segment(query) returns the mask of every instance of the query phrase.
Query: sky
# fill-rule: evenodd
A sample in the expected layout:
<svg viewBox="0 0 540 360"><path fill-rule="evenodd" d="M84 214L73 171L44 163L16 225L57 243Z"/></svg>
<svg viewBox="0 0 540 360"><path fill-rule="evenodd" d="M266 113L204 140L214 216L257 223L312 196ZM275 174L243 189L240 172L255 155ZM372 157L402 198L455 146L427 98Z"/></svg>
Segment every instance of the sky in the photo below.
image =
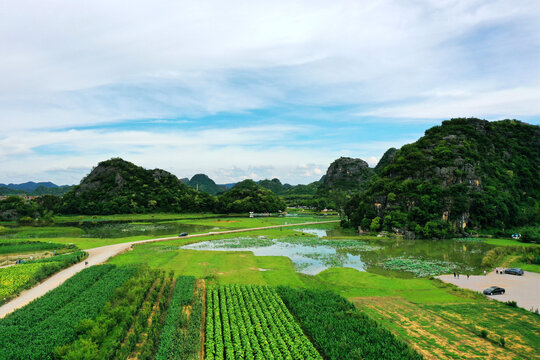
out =
<svg viewBox="0 0 540 360"><path fill-rule="evenodd" d="M0 184L50 180L58 184L76 184L100 162L116 156L144 167L166 169L181 178L204 172L218 183L228 183L250 178L257 180L276 177L291 184L308 183L319 179L332 161L342 156L362 158L373 167L387 149L416 141L429 128L454 117L477 117L489 120L510 118L540 125L540 0L415 0L345 1L335 0L209 1L76 1L0 1Z"/></svg>

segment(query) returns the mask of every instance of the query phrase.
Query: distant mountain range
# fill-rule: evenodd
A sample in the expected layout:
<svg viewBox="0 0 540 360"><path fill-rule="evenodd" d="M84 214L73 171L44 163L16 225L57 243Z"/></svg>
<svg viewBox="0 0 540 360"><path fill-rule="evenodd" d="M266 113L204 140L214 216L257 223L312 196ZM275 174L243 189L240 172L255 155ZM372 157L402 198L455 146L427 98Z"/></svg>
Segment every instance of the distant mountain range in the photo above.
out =
<svg viewBox="0 0 540 360"><path fill-rule="evenodd" d="M50 194L59 196L64 194L70 190L74 186L66 185L57 185L51 182L36 182L30 181L25 183L15 184L11 183L6 185L7 184L0 184L0 195L24 195L37 196Z"/></svg>

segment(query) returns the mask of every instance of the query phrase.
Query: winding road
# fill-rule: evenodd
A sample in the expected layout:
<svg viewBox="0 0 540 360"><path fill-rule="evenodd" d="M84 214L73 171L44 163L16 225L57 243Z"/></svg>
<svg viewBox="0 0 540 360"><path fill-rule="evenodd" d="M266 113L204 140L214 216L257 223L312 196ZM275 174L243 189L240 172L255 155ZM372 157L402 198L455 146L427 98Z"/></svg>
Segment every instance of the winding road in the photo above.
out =
<svg viewBox="0 0 540 360"><path fill-rule="evenodd" d="M59 272L32 288L23 292L17 297L0 307L0 318L3 318L10 313L20 308L57 287L74 275L87 267L103 263L110 258L128 250L132 246L138 244L180 239L176 236L170 237L142 240L111 245L84 250L90 254L87 259ZM325 221L302 223L270 226L253 228L241 229L204 233L184 236L182 239L189 238L193 238L242 232L264 230L285 227L313 225L338 222L341 220L332 220L330 221ZM89 263L85 266L85 261Z"/></svg>

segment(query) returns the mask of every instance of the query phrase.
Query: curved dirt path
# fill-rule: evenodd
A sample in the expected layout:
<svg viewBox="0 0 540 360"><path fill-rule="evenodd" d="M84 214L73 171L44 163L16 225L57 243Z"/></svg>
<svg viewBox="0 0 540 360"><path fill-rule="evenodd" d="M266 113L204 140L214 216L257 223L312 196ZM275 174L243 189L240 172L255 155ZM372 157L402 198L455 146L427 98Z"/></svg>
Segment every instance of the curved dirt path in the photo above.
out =
<svg viewBox="0 0 540 360"><path fill-rule="evenodd" d="M74 275L87 267L103 263L111 257L115 256L127 250L133 245L138 244L179 239L179 237L167 237L161 238L142 240L99 247L85 250L90 254L87 259L57 273L31 289L23 291L19 296L0 307L0 318L3 318L10 313L24 306L35 299L43 295L57 287ZM252 228L230 230L189 235L181 238L192 238L241 232L262 230L285 227L313 225L338 222L341 220L325 221L280 225ZM89 263L85 266L85 261Z"/></svg>
<svg viewBox="0 0 540 360"><path fill-rule="evenodd" d="M498 286L505 289L505 294L489 296L487 297L504 302L509 301L516 301L517 305L527 310L533 310L540 309L540 274L526 271L523 276L519 276L507 274L498 274L493 271L485 276L481 275L472 275L469 279L461 273L459 279L452 276L454 275L446 275L436 276L441 280L455 285L482 293L484 289L494 286Z"/></svg>

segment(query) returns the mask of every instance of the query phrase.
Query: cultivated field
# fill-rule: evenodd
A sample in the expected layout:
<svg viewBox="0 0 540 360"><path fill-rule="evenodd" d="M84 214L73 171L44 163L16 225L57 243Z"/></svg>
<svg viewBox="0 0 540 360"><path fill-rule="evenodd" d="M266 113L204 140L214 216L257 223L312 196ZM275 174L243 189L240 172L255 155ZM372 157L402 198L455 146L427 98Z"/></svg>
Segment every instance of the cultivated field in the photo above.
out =
<svg viewBox="0 0 540 360"><path fill-rule="evenodd" d="M336 223L307 227L260 230L239 235L223 234L142 244L109 259L107 264L90 266L47 294L0 320L0 359L368 359L439 359L474 358L529 359L540 358L540 318L537 314L488 299L482 295L431 278L431 273L455 267L475 266L494 245L484 245L472 241L441 244L432 250L432 259L419 256L429 244L419 243L415 250L410 243L372 237L362 237L338 229ZM83 234L140 231L142 225L110 224L99 229L73 226L73 218L65 218L69 229L21 229L25 235L58 233L57 241L22 236L13 228L5 235L6 251L16 255L63 250L70 239L78 245L123 243L134 237L85 238ZM1 290L13 294L36 281L35 273L47 264L82 260L77 249L72 247L69 253L58 255L49 254L36 262L0 269ZM270 226L278 224L304 222L307 218L250 218L193 217L180 219L166 216L164 221L204 227L204 231L234 230L242 226ZM255 256L254 251L267 251L278 244L281 248L303 249L301 260L295 250L280 256ZM185 245L209 241L223 247L218 250L183 249ZM320 272L311 275L301 272L306 268L297 261L306 261L322 266ZM75 235L74 227L84 232L72 238L62 237L68 231ZM360 261L357 269L346 266L355 259ZM145 216L137 216L136 222L149 219ZM94 222L112 220L107 217ZM53 265L56 272L62 265Z"/></svg>

